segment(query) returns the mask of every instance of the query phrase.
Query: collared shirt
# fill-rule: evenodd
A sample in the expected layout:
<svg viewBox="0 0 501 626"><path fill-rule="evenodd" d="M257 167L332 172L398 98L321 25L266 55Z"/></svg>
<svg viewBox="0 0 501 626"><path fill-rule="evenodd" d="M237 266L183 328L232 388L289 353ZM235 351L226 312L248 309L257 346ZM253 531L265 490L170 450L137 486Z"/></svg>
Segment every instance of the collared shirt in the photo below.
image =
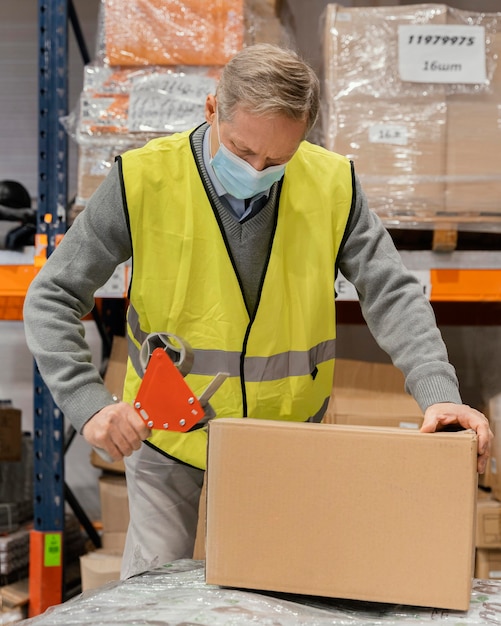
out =
<svg viewBox="0 0 501 626"><path fill-rule="evenodd" d="M210 125L205 132L203 143L203 161L212 184L216 193L222 201L224 205L239 222L242 222L258 213L267 201L270 190L261 193L249 199L239 199L227 193L217 177L211 164L210 143L209 145L210 133Z"/></svg>

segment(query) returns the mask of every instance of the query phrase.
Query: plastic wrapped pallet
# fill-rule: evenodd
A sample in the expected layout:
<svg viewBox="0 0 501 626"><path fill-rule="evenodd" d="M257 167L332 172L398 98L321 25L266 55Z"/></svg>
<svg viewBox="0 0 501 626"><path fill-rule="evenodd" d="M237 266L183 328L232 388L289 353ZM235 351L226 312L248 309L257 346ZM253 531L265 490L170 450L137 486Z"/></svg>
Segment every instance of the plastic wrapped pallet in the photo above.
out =
<svg viewBox="0 0 501 626"><path fill-rule="evenodd" d="M357 173L361 176L365 191L369 198L371 207L382 215L400 214L403 206L408 213L436 213L444 211L446 134L446 102L438 98L431 97L418 106L411 98L391 101L376 99L372 103L366 100L354 101L341 99L336 106L336 136L330 148L354 160Z"/></svg>
<svg viewBox="0 0 501 626"><path fill-rule="evenodd" d="M204 105L207 95L215 90L220 68L212 67L184 67L168 68L156 66L137 68L114 68L96 64L87 66L84 71L84 87L80 99L80 108L73 120L71 132L79 145L76 206L84 206L90 197L109 172L117 155L145 144L150 138L183 130L200 124L204 118Z"/></svg>
<svg viewBox="0 0 501 626"><path fill-rule="evenodd" d="M110 66L122 65L135 66L146 65L223 65L243 46L244 24L244 11L243 0L129 0L125 2L118 0L104 0L104 27L105 59Z"/></svg>
<svg viewBox="0 0 501 626"><path fill-rule="evenodd" d="M263 42L274 43L285 43L290 36L279 20L279 3L271 0L133 0L124 4L118 0L102 0L101 38L102 43L100 52L106 64L111 66L174 65L223 65L245 45Z"/></svg>
<svg viewBox="0 0 501 626"><path fill-rule="evenodd" d="M499 61L501 57L501 24L501 14L477 14L465 11L453 11L450 19L463 23L469 21L484 26L489 34L488 42L489 54L487 58L489 74L489 88L478 93L472 92L452 94L447 99L447 113L446 210L449 212L490 214L501 213L501 160L499 156L499 147L501 143L501 67Z"/></svg>
<svg viewBox="0 0 501 626"><path fill-rule="evenodd" d="M499 111L500 75L498 64L501 15L461 11L442 4L348 8L330 3L324 14L323 61L324 67L323 122L323 143L330 149L346 155L353 160L373 209L394 224L409 218L426 219L443 214L486 213L501 213L501 162L493 156L500 137ZM427 27L431 34L437 26L447 28L453 26L480 26L485 34L485 78L480 71L477 80L462 83L442 78L437 68L429 82L422 82L422 78L401 77L403 54L398 34L401 28L412 26ZM446 67L437 63L434 68Z"/></svg>
<svg viewBox="0 0 501 626"><path fill-rule="evenodd" d="M261 42L286 43L289 38L278 17L278 3L273 0L219 0L209 3L198 0L135 0L125 3L118 0L101 0L95 61L84 68L84 84L77 108L62 121L68 133L79 146L77 193L69 218L70 224L85 207L90 197L109 172L116 156L126 151L143 145L152 138L193 128L204 121L204 107L207 94L215 92L222 66L245 45Z"/></svg>
<svg viewBox="0 0 501 626"><path fill-rule="evenodd" d="M81 95L78 133L81 138L113 134L137 136L143 143L150 135L171 133L184 130L200 123L203 119L205 99L208 94L214 92L219 74L219 69L214 67L188 67L166 68L151 66L143 68L112 68L96 65L85 68L84 89Z"/></svg>
<svg viewBox="0 0 501 626"><path fill-rule="evenodd" d="M244 42L246 46L259 43L271 43L287 45L291 44L291 35L282 24L278 16L278 7L276 3L271 0L246 0L244 8Z"/></svg>

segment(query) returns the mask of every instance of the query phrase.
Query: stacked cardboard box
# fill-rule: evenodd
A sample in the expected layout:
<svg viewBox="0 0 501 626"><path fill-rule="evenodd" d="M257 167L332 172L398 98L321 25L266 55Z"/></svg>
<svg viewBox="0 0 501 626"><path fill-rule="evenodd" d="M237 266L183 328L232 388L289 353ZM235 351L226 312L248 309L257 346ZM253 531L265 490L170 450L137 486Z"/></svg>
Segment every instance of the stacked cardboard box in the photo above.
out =
<svg viewBox="0 0 501 626"><path fill-rule="evenodd" d="M325 78L323 122L323 134L326 147L346 155L354 161L372 208L384 218L392 218L392 223L409 218L426 219L442 214L483 216L501 213L501 162L496 156L500 138L500 117L501 72L499 65L501 15L462 11L440 4L347 8L331 3L325 13L323 48ZM487 81L480 77L477 83L415 82L402 79L399 72L399 27L410 25L428 26L475 25L485 28L485 61Z"/></svg>
<svg viewBox="0 0 501 626"><path fill-rule="evenodd" d="M374 363L342 359L336 359L334 381L330 400L323 421L329 423L370 426L389 426L418 430L423 420L422 412L416 401L405 392L404 377L401 371L391 364Z"/></svg>
<svg viewBox="0 0 501 626"><path fill-rule="evenodd" d="M6 461L11 462L21 461L22 438L21 425L21 411L13 407L11 400L0 400L0 462Z"/></svg>
<svg viewBox="0 0 501 626"><path fill-rule="evenodd" d="M243 0L135 0L130 0L125 4L116 0L104 0L105 53L110 65L116 66L125 65L224 65L243 44Z"/></svg>
<svg viewBox="0 0 501 626"><path fill-rule="evenodd" d="M479 492L477 507L476 557L475 574L476 578L484 578L501 579L501 445L501 394L491 398L484 412L488 416L491 428L494 434L494 439L492 445L491 455L486 474L481 482L482 488Z"/></svg>
<svg viewBox="0 0 501 626"><path fill-rule="evenodd" d="M129 514L127 488L125 474L125 466L123 460L114 462L107 461L95 451L91 451L91 465L102 470L102 474L99 478L99 489L102 530L101 538L102 542L102 548L90 552L80 557L80 570L83 590L93 589L102 585L119 579L122 556L129 519ZM120 398L122 393L127 361L127 338L119 336L114 336L112 349L104 380L105 384L109 391Z"/></svg>
<svg viewBox="0 0 501 626"><path fill-rule="evenodd" d="M102 532L102 548L88 552L80 557L80 571L83 591L95 588L112 581L119 580L122 557L129 518L129 514L127 490L125 475L117 472L104 471L99 479L99 489L101 510Z"/></svg>
<svg viewBox="0 0 501 626"><path fill-rule="evenodd" d="M99 485L101 509L101 516L103 528L102 543L104 549L108 549L122 553L125 543L125 537L129 521L129 512L127 490L125 475L109 473L103 473L99 480Z"/></svg>
<svg viewBox="0 0 501 626"><path fill-rule="evenodd" d="M488 492L479 490L477 505L476 536L476 552L475 575L478 578L487 579L492 578L497 579L501 579L501 503L497 500Z"/></svg>
<svg viewBox="0 0 501 626"><path fill-rule="evenodd" d="M114 395L118 398L122 398L123 388L126 372L128 355L127 338L122 336L113 336L112 348L104 377L104 383L110 393ZM94 450L91 453L91 464L95 467L114 474L123 475L125 472L125 466L123 460L117 461L112 461L106 460Z"/></svg>
<svg viewBox="0 0 501 626"><path fill-rule="evenodd" d="M33 513L33 443L30 433L21 434L21 412L13 408L0 409L0 422L3 422L3 428L0 424L0 439L2 435L2 429L5 437L0 447L4 446L6 460L0 460L0 533L8 533L18 530L22 524L32 519Z"/></svg>

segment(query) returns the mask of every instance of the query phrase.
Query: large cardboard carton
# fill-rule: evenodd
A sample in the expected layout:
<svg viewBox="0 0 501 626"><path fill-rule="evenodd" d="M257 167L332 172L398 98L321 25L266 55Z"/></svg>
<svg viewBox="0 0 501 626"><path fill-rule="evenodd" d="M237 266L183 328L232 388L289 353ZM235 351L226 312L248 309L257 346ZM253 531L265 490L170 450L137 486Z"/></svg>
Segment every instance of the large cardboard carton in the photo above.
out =
<svg viewBox="0 0 501 626"><path fill-rule="evenodd" d="M122 397L123 388L127 366L128 350L126 337L118 336L114 336L110 357L104 378L104 383L108 390L118 398ZM92 466L111 472L121 474L125 474L125 465L123 460L116 461L112 462L104 460L95 450L92 450L90 458Z"/></svg>
<svg viewBox="0 0 501 626"><path fill-rule="evenodd" d="M123 389L127 367L128 351L128 341L126 337L118 336L113 336L112 348L108 364L104 378L105 385L110 392L120 398L122 397Z"/></svg>
<svg viewBox="0 0 501 626"><path fill-rule="evenodd" d="M418 429L422 423L423 417L422 411L417 403L410 395L405 392L405 381L402 372L391 364L374 363L344 359L336 359L334 381L328 407L323 422L332 423L357 425L390 426Z"/></svg>
<svg viewBox="0 0 501 626"><path fill-rule="evenodd" d="M501 579L501 549L491 549L479 548L476 552L475 577L481 579Z"/></svg>
<svg viewBox="0 0 501 626"><path fill-rule="evenodd" d="M447 20L447 6L443 4L416 4L409 6L382 6L346 7L336 3L326 5L323 17L323 58L326 99L324 104L329 112L342 99L347 99L353 102L377 99L386 100L412 98L421 98L423 103L429 99L444 98L444 89L442 85L422 85L405 81L400 78L398 67L398 30L400 25L424 24L445 24Z"/></svg>
<svg viewBox="0 0 501 626"><path fill-rule="evenodd" d="M498 102L482 101L482 97L457 100L450 100L448 104L447 147L446 169L447 173L446 211L458 213L478 213L485 214L501 212L501 160L499 156L499 147L501 140L501 93L498 93Z"/></svg>
<svg viewBox="0 0 501 626"><path fill-rule="evenodd" d="M348 98L340 98L336 103L332 121L336 134L330 148L352 160L360 177L371 208L382 215L405 206L407 211L424 212L439 212L444 208L447 108L444 98L402 98L397 101L384 99L354 101Z"/></svg>
<svg viewBox="0 0 501 626"><path fill-rule="evenodd" d="M99 469L103 469L104 471L118 474L122 475L125 474L125 464L123 460L115 461L108 461L103 458L100 454L93 449L90 455L90 459L91 465Z"/></svg>
<svg viewBox="0 0 501 626"><path fill-rule="evenodd" d="M120 579L120 572L122 557L120 553L103 549L98 549L80 557L80 567L82 591L84 592L118 580Z"/></svg>
<svg viewBox="0 0 501 626"><path fill-rule="evenodd" d="M126 538L126 532L122 532L114 531L111 532L104 530L101 536L102 548L107 551L111 551L120 554L122 554L124 550Z"/></svg>
<svg viewBox="0 0 501 626"><path fill-rule="evenodd" d="M104 473L99 479L99 489L103 530L107 532L118 533L126 533L129 521L129 510L127 488L125 476Z"/></svg>
<svg viewBox="0 0 501 626"><path fill-rule="evenodd" d="M181 3L176 0L128 0L126 4L113 0L104 0L104 23L106 59L110 66L173 65L223 65L243 47L244 13L243 0L185 0Z"/></svg>
<svg viewBox="0 0 501 626"><path fill-rule="evenodd" d="M447 6L442 4L402 6L355 7L347 8L334 3L326 6L323 31L324 75L323 122L325 146L353 160L371 208L384 217L392 217L402 213L415 215L434 214L444 210L446 133L446 99L443 85L403 81L399 76L398 63L398 26L413 24L444 24L447 19Z"/></svg>
<svg viewBox="0 0 501 626"><path fill-rule="evenodd" d="M498 61L501 48L501 14L460 10L444 4L411 4L403 6L353 6L347 8L335 3L326 5L322 42L324 75L323 114L324 146L352 158L372 209L385 219L408 221L409 216L427 221L446 212L454 215L467 213L476 219L500 212L501 172L497 155L500 136L501 67ZM399 72L398 28L407 25L432 26L441 25L481 25L485 31L485 60L486 80L480 73L476 83L421 82L402 79Z"/></svg>
<svg viewBox="0 0 501 626"><path fill-rule="evenodd" d="M477 499L476 545L478 548L501 549L501 502L489 497L482 497Z"/></svg>
<svg viewBox="0 0 501 626"><path fill-rule="evenodd" d="M206 582L243 588L463 610L469 607L474 560L477 443L475 432L426 434L404 429L224 418L210 422L207 477Z"/></svg>
<svg viewBox="0 0 501 626"><path fill-rule="evenodd" d="M490 482L491 492L494 499L501 501L501 394L498 394L489 399L486 411L494 438L491 447L491 455L489 460L490 474Z"/></svg>
<svg viewBox="0 0 501 626"><path fill-rule="evenodd" d="M21 419L21 411L10 406L0 407L0 461L16 462L21 461L22 442Z"/></svg>

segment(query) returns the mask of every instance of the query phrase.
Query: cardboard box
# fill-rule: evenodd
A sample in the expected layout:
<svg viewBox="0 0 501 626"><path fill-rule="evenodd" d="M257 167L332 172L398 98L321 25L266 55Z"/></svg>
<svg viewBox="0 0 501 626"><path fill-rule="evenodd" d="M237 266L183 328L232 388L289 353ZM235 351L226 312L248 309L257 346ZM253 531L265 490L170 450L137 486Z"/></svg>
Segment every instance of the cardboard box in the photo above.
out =
<svg viewBox="0 0 501 626"><path fill-rule="evenodd" d="M122 398L123 388L127 367L128 351L127 337L114 336L110 357L104 378L105 385L110 392L119 398ZM105 460L93 449L90 456L91 464L96 467L112 473L125 474L125 465L123 460L111 462Z"/></svg>
<svg viewBox="0 0 501 626"><path fill-rule="evenodd" d="M400 6L344 7L334 3L326 5L323 33L323 60L325 79L323 103L323 144L328 148L352 158L372 209L384 219L408 221L409 217L427 220L443 213L466 214L481 222L485 215L500 213L501 169L497 156L500 139L501 66L498 61L501 50L501 13L485 13L461 10L442 4L419 4ZM485 28L485 65L487 81L480 74L476 83L418 82L400 79L398 33L401 25L476 25Z"/></svg>
<svg viewBox="0 0 501 626"><path fill-rule="evenodd" d="M472 431L427 434L403 429L223 418L209 423L206 547L206 583L233 587L380 602L465 610L469 608L474 559L475 508L477 485L477 439Z"/></svg>
<svg viewBox="0 0 501 626"><path fill-rule="evenodd" d="M104 25L106 62L112 66L173 65L223 65L243 47L244 16L243 0L185 0L181 3L177 0L129 0L125 3L114 0L104 0Z"/></svg>
<svg viewBox="0 0 501 626"><path fill-rule="evenodd" d="M329 111L341 99L359 102L365 99L398 100L409 98L421 98L422 102L430 98L442 97L445 93L443 86L405 82L400 78L398 66L398 30L400 25L425 24L445 24L447 20L447 4L415 4L410 6L346 7L333 3L326 5L323 21L323 61L325 74L326 102Z"/></svg>
<svg viewBox="0 0 501 626"><path fill-rule="evenodd" d="M104 531L101 536L102 544L102 548L108 551L112 551L116 553L122 554L125 546L126 532L115 532Z"/></svg>
<svg viewBox="0 0 501 626"><path fill-rule="evenodd" d="M501 394L498 394L489 399L486 413L489 419L490 427L494 435L494 438L491 445L491 455L489 460L491 493L494 499L501 501Z"/></svg>
<svg viewBox="0 0 501 626"><path fill-rule="evenodd" d="M112 348L108 364L104 378L105 385L110 392L120 398L122 398L123 388L126 374L128 354L128 342L127 337L115 336L113 338Z"/></svg>
<svg viewBox="0 0 501 626"><path fill-rule="evenodd" d="M21 461L22 440L21 419L21 410L10 407L4 407L0 409L0 461L5 461L14 462Z"/></svg>
<svg viewBox="0 0 501 626"><path fill-rule="evenodd" d="M328 407L323 422L332 423L357 425L390 426L418 429L424 417L418 403L405 391L405 381L402 372L397 368L390 364L373 363L346 359L337 359L335 366L334 382Z"/></svg>
<svg viewBox="0 0 501 626"><path fill-rule="evenodd" d="M501 579L501 549L481 549L482 548L476 550L475 578L482 579Z"/></svg>
<svg viewBox="0 0 501 626"><path fill-rule="evenodd" d="M99 479L99 487L101 510L101 517L104 531L126 533L129 521L129 512L127 488L125 476L110 474L103 474Z"/></svg>
<svg viewBox="0 0 501 626"><path fill-rule="evenodd" d="M501 502L489 497L479 497L477 500L476 544L477 548L501 549Z"/></svg>
<svg viewBox="0 0 501 626"><path fill-rule="evenodd" d="M93 449L90 455L90 461L93 466L100 469L117 474L125 474L125 464L123 460L115 461L111 462L106 460L97 452Z"/></svg>
<svg viewBox="0 0 501 626"><path fill-rule="evenodd" d="M329 148L346 156L353 161L371 208L381 215L390 215L403 207L407 212L434 213L444 210L447 108L444 98L403 98L399 100L375 99L371 101L363 100L356 102L347 98L337 100L330 128L336 132L331 136Z"/></svg>
<svg viewBox="0 0 501 626"><path fill-rule="evenodd" d="M446 200L446 211L454 213L464 213L501 214L501 160L499 156L499 148L501 141L501 92L497 103L480 101L473 97L466 100L448 102L447 147L446 171L447 175Z"/></svg>
<svg viewBox="0 0 501 626"><path fill-rule="evenodd" d="M120 579L120 571L122 559L121 555L114 552L102 549L98 549L80 557L80 567L82 592L90 590Z"/></svg>

